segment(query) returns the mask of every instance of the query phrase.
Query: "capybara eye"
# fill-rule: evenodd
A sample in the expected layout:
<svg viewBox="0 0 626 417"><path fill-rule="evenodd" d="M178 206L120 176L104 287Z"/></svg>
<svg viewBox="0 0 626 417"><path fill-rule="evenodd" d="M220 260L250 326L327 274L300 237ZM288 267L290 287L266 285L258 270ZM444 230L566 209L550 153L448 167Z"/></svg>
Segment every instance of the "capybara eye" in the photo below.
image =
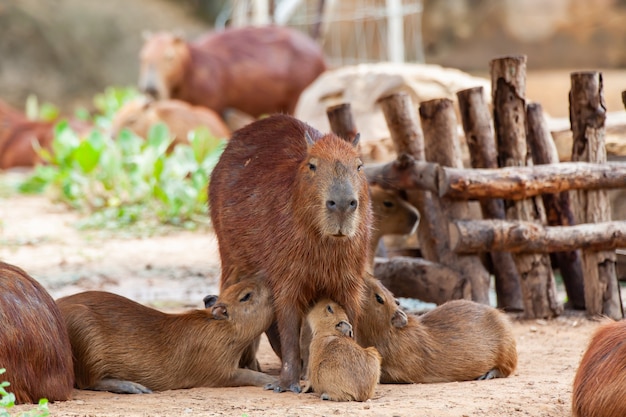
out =
<svg viewBox="0 0 626 417"><path fill-rule="evenodd" d="M251 298L252 294L253 293L249 292L245 294L240 300L240 302L245 302L249 300Z"/></svg>
<svg viewBox="0 0 626 417"><path fill-rule="evenodd" d="M386 200L384 202L383 200L383 204L386 208L390 208L394 206L393 202Z"/></svg>
<svg viewBox="0 0 626 417"><path fill-rule="evenodd" d="M361 171L363 167L363 164L359 164L357 167L357 171Z"/></svg>
<svg viewBox="0 0 626 417"><path fill-rule="evenodd" d="M327 305L326 310L327 308L327 310L330 314L334 314L334 310L333 310L331 305Z"/></svg>
<svg viewBox="0 0 626 417"><path fill-rule="evenodd" d="M314 172L316 171L316 165L313 163L309 162L309 169Z"/></svg>
<svg viewBox="0 0 626 417"><path fill-rule="evenodd" d="M376 301L381 304L384 304L384 301L382 297L378 294L374 295L376 296Z"/></svg>
<svg viewBox="0 0 626 417"><path fill-rule="evenodd" d="M400 301L397 299L395 299L395 302L397 306L400 306Z"/></svg>

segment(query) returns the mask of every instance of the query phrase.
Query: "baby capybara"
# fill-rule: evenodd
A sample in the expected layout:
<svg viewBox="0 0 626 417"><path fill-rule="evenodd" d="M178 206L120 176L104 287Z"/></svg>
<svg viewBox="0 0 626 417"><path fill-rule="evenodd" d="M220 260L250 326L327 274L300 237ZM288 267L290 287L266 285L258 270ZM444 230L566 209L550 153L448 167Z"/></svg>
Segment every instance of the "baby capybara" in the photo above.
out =
<svg viewBox="0 0 626 417"><path fill-rule="evenodd" d="M352 144L332 134L323 135L312 127L290 116L276 115L253 122L234 133L211 175L209 193L211 219L218 241L222 267L221 286L226 288L242 276L262 273L273 293L279 342L273 332L267 332L274 346L281 354L282 362L280 384L273 387L276 391L288 390L300 392L299 380L301 369L299 343L301 322L309 308L320 298L332 298L344 307L353 326L357 323L364 297L365 286L363 276L366 267L372 217L367 183L357 149L358 137Z"/></svg>
<svg viewBox="0 0 626 417"><path fill-rule="evenodd" d="M265 114L280 112L293 113L301 92L325 70L323 52L319 45L305 34L291 28L276 26L229 28L225 30L210 33L190 43L175 35L168 33L158 33L148 36L140 53L141 67L138 85L142 91L159 99L177 99L210 108L221 115L228 108L235 108L255 118Z"/></svg>
<svg viewBox="0 0 626 417"><path fill-rule="evenodd" d="M516 342L507 316L494 308L467 300L450 301L421 316L407 315L401 310L393 296L378 280L370 276L366 278L368 293L357 338L361 346L375 346L382 356L381 383L428 383L473 380L508 376L515 370L517 363Z"/></svg>
<svg viewBox="0 0 626 417"><path fill-rule="evenodd" d="M11 384L6 389L15 395L17 403L37 403L42 397L51 401L70 400L73 388L74 380L70 342L65 324L58 308L53 299L41 285L20 268L0 261L0 316L2 320L0 327L0 368L6 368L6 373L0 375L0 380L6 380Z"/></svg>
<svg viewBox="0 0 626 417"><path fill-rule="evenodd" d="M582 359L576 374L573 385L572 402L572 416L577 417L603 417L626 416L626 320L617 322L610 322L602 325L596 330Z"/></svg>
<svg viewBox="0 0 626 417"><path fill-rule="evenodd" d="M266 286L255 280L243 280L225 290L213 303L210 309L195 310L180 314L166 314L115 294L97 291L84 292L62 298L57 301L68 327L73 352L77 388L100 390L122 393L142 393L184 388L256 385L261 386L275 381L274 377L247 369L238 368L239 359L244 349L270 325L273 315L270 293Z"/></svg>
<svg viewBox="0 0 626 417"><path fill-rule="evenodd" d="M353 338L352 329L344 310L335 302L326 299L318 302L311 310L307 316L307 320L312 332L308 365L308 383L313 390L321 394L321 398L325 400L344 401L365 401L373 397L375 389L380 377L381 357L377 350L373 347L364 348L358 345Z"/></svg>

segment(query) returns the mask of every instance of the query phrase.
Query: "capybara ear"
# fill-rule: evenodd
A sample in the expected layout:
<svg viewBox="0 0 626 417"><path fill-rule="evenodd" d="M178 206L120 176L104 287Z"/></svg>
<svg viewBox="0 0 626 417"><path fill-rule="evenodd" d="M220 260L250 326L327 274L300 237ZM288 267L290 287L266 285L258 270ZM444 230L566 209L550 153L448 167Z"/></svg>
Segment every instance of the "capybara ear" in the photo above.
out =
<svg viewBox="0 0 626 417"><path fill-rule="evenodd" d="M348 336L349 338L353 338L353 329L351 324L346 321L343 320L336 324L336 330L337 330L345 336Z"/></svg>
<svg viewBox="0 0 626 417"><path fill-rule="evenodd" d="M213 306L216 302L218 298L218 296L216 295L208 295L203 298L203 303L204 301L205 308L209 308Z"/></svg>
<svg viewBox="0 0 626 417"><path fill-rule="evenodd" d="M355 149L358 145L360 140L360 133L357 133L355 136L355 137L352 142L353 147L355 147Z"/></svg>
<svg viewBox="0 0 626 417"><path fill-rule="evenodd" d="M392 318L391 322L393 326L397 328L401 328L405 327L408 323L408 318L405 312L399 309L397 310L396 310L392 317Z"/></svg>
<svg viewBox="0 0 626 417"><path fill-rule="evenodd" d="M307 148L309 148L313 146L314 142L310 135L308 131L305 131L305 139L307 144Z"/></svg>
<svg viewBox="0 0 626 417"><path fill-rule="evenodd" d="M151 31L145 30L141 32L141 34L144 41L146 41L153 37L153 33Z"/></svg>
<svg viewBox="0 0 626 417"><path fill-rule="evenodd" d="M212 309L212 314L215 320L224 320L229 318L228 311L226 306L222 304L217 304L219 305L215 305Z"/></svg>

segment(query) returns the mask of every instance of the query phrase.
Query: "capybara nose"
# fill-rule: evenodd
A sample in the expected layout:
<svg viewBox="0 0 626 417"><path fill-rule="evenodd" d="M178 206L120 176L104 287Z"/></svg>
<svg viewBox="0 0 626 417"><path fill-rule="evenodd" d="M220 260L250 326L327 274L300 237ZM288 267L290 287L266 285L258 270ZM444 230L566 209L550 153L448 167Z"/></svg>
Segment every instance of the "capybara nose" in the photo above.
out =
<svg viewBox="0 0 626 417"><path fill-rule="evenodd" d="M147 85L143 87L142 92L154 98L158 98L158 92L157 88L153 85Z"/></svg>
<svg viewBox="0 0 626 417"><path fill-rule="evenodd" d="M355 211L358 206L358 201L355 199L338 199L334 200L329 200L325 203L330 212L348 212Z"/></svg>

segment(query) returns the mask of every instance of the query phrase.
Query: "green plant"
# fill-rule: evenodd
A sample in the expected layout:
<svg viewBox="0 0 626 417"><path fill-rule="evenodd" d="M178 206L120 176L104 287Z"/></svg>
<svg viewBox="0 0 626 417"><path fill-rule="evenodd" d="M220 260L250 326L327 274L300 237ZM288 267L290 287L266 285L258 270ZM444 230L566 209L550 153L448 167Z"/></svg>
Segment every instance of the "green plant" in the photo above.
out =
<svg viewBox="0 0 626 417"><path fill-rule="evenodd" d="M5 389L11 384L5 380L0 383L0 417L11 417L7 410L15 406L15 401L16 399L14 394ZM20 414L20 417L45 417L49 416L48 400L44 398L39 400L37 408L33 410ZM6 369L0 367L0 375L6 372Z"/></svg>

